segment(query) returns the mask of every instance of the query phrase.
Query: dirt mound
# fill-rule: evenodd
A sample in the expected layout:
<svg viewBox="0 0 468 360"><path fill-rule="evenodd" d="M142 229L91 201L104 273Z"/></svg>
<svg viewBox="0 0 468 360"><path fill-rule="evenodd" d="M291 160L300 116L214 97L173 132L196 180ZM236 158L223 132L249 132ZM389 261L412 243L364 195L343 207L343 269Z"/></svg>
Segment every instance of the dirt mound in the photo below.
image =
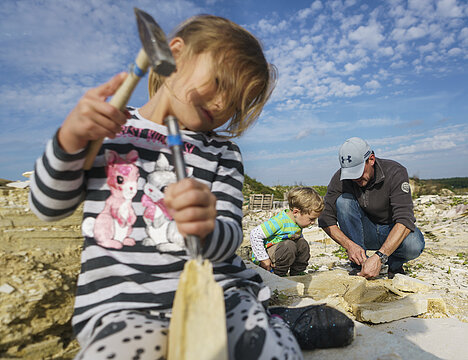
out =
<svg viewBox="0 0 468 360"><path fill-rule="evenodd" d="M27 190L0 187L0 334L0 358L43 359L72 359L79 348L77 342L73 338L71 320L77 276L80 268L81 238L79 231L80 216L79 212L66 221L54 223L45 223L36 218L27 207Z"/></svg>

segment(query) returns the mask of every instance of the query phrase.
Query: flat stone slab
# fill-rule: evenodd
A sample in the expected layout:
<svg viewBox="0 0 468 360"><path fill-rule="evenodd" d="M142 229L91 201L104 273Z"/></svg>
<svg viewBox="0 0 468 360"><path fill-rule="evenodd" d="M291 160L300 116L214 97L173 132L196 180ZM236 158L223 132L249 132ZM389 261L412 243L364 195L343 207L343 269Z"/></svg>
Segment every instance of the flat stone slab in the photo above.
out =
<svg viewBox="0 0 468 360"><path fill-rule="evenodd" d="M352 307L354 315L358 321L368 322L376 324L388 322L422 314L428 311L428 302L427 298L418 294L410 294L404 298L385 303L380 303L376 302L374 303L354 304Z"/></svg>
<svg viewBox="0 0 468 360"><path fill-rule="evenodd" d="M392 280L392 285L399 290L407 292L413 292L411 293L422 292L427 292L432 288L429 284L421 280L417 279L401 274L396 274Z"/></svg>
<svg viewBox="0 0 468 360"><path fill-rule="evenodd" d="M280 277L271 273L256 265L249 261L244 261L247 268L255 269L272 292L276 291L285 295L291 295L304 296L304 284L294 281L289 280L286 278Z"/></svg>

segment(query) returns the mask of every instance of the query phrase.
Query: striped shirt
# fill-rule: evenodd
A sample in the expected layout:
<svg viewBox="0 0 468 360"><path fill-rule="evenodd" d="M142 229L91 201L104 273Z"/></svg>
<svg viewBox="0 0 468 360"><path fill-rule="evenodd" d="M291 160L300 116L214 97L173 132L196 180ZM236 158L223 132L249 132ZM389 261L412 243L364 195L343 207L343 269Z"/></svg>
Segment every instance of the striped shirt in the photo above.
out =
<svg viewBox="0 0 468 360"><path fill-rule="evenodd" d="M69 216L84 199L83 226L84 244L72 323L79 342L83 344L87 341L95 324L104 314L124 309L150 309L170 312L180 274L188 257L174 222L163 208L163 199L158 200L155 194L162 194L164 187L175 180L172 171L170 150L166 144L167 128L143 118L136 109L131 109L132 116L115 139L106 139L91 169L85 173L82 169L87 149L69 155L60 148L56 136L48 142L43 156L37 160L29 198L31 208L42 220L53 221ZM208 186L217 199L217 215L214 231L206 237L202 252L204 257L213 262L213 270L216 281L225 289L234 286L250 286L262 302L269 296L255 270L249 270L235 252L242 242L242 201L243 167L240 151L234 143L228 140L202 133L182 131L185 161L192 177Z"/></svg>

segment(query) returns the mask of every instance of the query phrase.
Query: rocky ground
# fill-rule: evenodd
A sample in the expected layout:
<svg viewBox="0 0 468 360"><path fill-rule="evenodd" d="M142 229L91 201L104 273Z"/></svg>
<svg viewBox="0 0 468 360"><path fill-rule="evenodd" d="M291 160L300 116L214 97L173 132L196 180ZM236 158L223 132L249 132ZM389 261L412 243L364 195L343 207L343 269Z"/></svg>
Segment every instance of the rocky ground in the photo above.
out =
<svg viewBox="0 0 468 360"><path fill-rule="evenodd" d="M468 323L468 195L456 196L447 192L446 195L429 195L420 197L414 201L417 225L425 235L426 247L421 256L405 265L407 275L423 281L429 285L433 293L441 296L445 302L448 310L446 314L428 314L424 316L451 316ZM320 229L315 225L303 231L311 247L311 257L308 272L314 274L341 269L349 271L351 269L344 250L335 243ZM246 236L253 227L272 216L275 212L247 212L244 217L244 231ZM245 238L243 246L245 247L243 255L248 253L248 240ZM387 278L383 271L382 275L377 280Z"/></svg>
<svg viewBox="0 0 468 360"><path fill-rule="evenodd" d="M71 359L78 350L78 344L73 340L70 323L81 249L80 222L80 209L71 217L56 223L43 223L32 214L27 205L27 189L8 187L5 182L0 182L0 359ZM443 298L447 306L447 312L426 312L422 317L453 317L468 323L468 221L467 212L468 196L457 196L446 194L442 196L424 196L414 200L418 225L426 236L427 246L421 257L409 263L407 269L410 275L427 283ZM312 257L308 271L312 274L326 274L341 269L346 270L348 262L344 257L344 252L315 226L303 232L310 244ZM274 212L263 211L259 212L246 212L243 224L246 237L239 254L248 259L249 248L248 235L250 229L272 216ZM293 298L275 293L275 303L291 303Z"/></svg>

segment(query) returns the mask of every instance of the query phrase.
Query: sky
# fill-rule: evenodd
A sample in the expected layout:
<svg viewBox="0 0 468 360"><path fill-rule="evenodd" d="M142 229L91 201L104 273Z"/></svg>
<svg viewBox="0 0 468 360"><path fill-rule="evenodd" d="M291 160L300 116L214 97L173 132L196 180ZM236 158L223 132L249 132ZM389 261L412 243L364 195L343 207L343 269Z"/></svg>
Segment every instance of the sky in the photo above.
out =
<svg viewBox="0 0 468 360"><path fill-rule="evenodd" d="M242 151L246 174L268 185L326 185L339 166L338 149L346 139L357 136L367 140L377 157L396 160L406 167L409 175L423 179L468 176L468 0L396 0L378 1L338 0L287 1L281 0L135 0L79 0L3 0L0 9L0 150L0 179L25 180L22 173L33 169L35 159L40 156L46 143L87 90L105 82L115 74L129 68L141 46L132 7L137 7L149 13L167 34L182 21L196 14L207 13L225 17L243 26L261 41L268 61L276 66L278 73L276 88L256 124L236 141ZM148 101L146 76L132 95L128 105L139 107Z"/></svg>

